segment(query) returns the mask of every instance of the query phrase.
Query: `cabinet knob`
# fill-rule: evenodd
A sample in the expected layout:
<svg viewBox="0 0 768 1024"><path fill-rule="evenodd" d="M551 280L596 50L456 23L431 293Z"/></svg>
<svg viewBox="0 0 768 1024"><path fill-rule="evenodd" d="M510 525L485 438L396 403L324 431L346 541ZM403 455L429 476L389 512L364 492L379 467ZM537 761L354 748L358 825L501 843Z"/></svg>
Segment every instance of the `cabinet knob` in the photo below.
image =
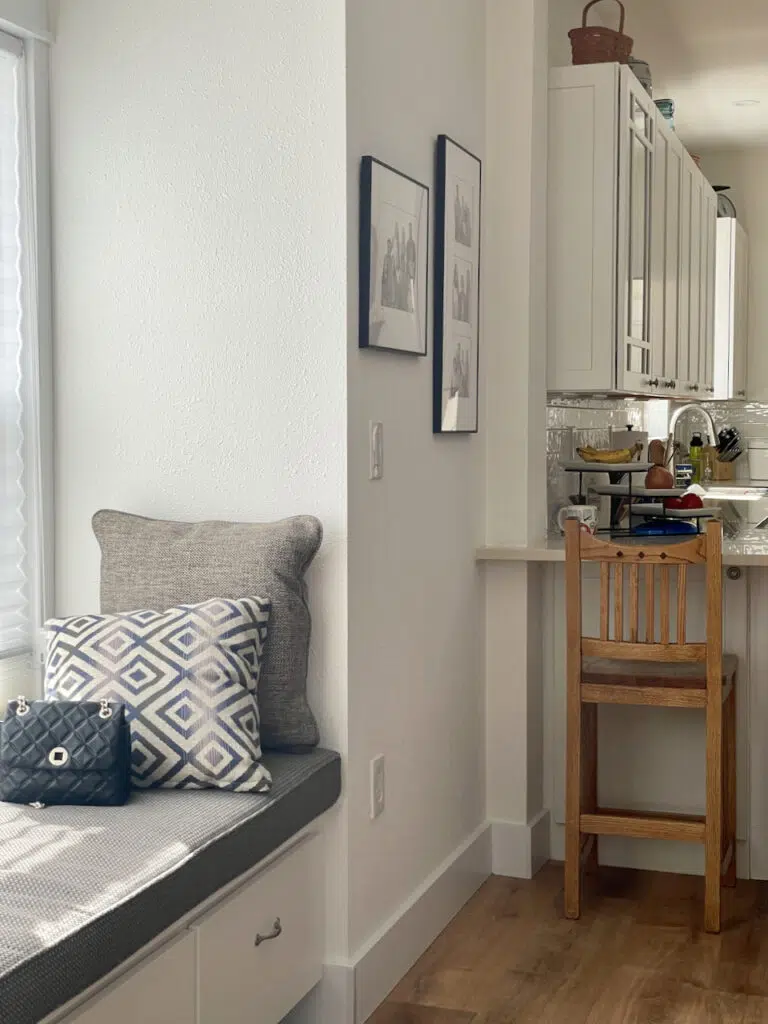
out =
<svg viewBox="0 0 768 1024"><path fill-rule="evenodd" d="M668 380L664 382L663 386L667 388L672 389L676 388L677 384L676 380Z"/></svg>
<svg viewBox="0 0 768 1024"><path fill-rule="evenodd" d="M710 393L714 393L714 389L715 390L713 386L709 386L705 388L706 392Z"/></svg>
<svg viewBox="0 0 768 1024"><path fill-rule="evenodd" d="M740 396L746 396L746 391L745 389L741 389L737 391L737 394Z"/></svg>
<svg viewBox="0 0 768 1024"><path fill-rule="evenodd" d="M699 385L693 383L689 385L690 389L691 390L697 392L699 391Z"/></svg>
<svg viewBox="0 0 768 1024"><path fill-rule="evenodd" d="M646 386L655 387L659 387L659 378L654 378L648 380L644 382Z"/></svg>

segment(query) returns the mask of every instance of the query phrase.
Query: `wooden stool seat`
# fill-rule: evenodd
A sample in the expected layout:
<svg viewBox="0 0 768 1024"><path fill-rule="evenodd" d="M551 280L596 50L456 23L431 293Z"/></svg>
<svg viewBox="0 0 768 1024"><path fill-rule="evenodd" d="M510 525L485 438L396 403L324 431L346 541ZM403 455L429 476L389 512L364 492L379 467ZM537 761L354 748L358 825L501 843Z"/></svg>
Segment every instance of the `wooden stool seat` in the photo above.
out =
<svg viewBox="0 0 768 1024"><path fill-rule="evenodd" d="M581 675L581 695L583 703L621 704L676 707L706 707L707 698L706 664L700 663L645 662L592 657L583 659ZM734 683L738 664L737 656L724 653L722 674L723 700L727 699Z"/></svg>
<svg viewBox="0 0 768 1024"><path fill-rule="evenodd" d="M598 835L700 842L705 847L705 930L718 933L721 925L721 884L736 884L736 693L737 657L722 652L722 529L719 522L709 522L706 535L672 544L633 539L617 545L584 532L578 519L566 521L567 717L566 769L565 914L578 919L581 905L581 867L586 863L598 864ZM659 814L601 807L598 796L598 708L601 703L703 709L706 721L706 808L703 816ZM689 568L704 567L706 578L705 643L687 640L687 595ZM599 636L582 635L582 563L598 563L600 576Z"/></svg>

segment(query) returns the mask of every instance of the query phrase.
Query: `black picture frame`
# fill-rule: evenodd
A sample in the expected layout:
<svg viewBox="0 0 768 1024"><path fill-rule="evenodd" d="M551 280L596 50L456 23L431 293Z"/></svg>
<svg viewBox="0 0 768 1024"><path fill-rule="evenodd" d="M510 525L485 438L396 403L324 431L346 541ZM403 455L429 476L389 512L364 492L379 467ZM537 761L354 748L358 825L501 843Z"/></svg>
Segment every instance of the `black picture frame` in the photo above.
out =
<svg viewBox="0 0 768 1024"><path fill-rule="evenodd" d="M372 156L364 156L361 161L360 186L359 277L359 347L424 357L428 354L430 193L429 187ZM387 251L383 248L386 235Z"/></svg>
<svg viewBox="0 0 768 1024"><path fill-rule="evenodd" d="M481 294L480 254L481 250L482 160L445 134L438 136L436 151L436 216L434 272L433 433L478 433L479 425L480 298ZM447 199L450 190L454 195L453 212Z"/></svg>

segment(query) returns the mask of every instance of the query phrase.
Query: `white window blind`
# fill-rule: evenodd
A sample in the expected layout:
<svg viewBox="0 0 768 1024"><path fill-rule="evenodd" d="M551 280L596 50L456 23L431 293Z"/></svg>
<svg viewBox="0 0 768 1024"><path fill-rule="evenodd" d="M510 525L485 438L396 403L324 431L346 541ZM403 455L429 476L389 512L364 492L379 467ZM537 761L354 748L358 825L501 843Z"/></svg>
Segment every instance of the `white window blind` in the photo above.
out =
<svg viewBox="0 0 768 1024"><path fill-rule="evenodd" d="M35 656L36 640L40 624L38 544L34 535L39 517L36 506L38 493L37 420L35 376L37 363L34 283L31 224L27 215L28 129L23 47L20 41L0 32L0 714L7 699L21 692L36 696L40 669Z"/></svg>

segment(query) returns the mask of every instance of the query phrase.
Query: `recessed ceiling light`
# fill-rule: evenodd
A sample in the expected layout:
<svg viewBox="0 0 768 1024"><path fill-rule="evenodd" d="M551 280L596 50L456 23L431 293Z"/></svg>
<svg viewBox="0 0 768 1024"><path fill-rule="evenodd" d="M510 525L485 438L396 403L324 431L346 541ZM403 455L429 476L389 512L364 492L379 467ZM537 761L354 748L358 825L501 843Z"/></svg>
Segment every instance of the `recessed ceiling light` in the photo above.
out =
<svg viewBox="0 0 768 1024"><path fill-rule="evenodd" d="M751 107L760 105L761 100L755 99L745 99L741 100L733 101L733 105L739 107Z"/></svg>

